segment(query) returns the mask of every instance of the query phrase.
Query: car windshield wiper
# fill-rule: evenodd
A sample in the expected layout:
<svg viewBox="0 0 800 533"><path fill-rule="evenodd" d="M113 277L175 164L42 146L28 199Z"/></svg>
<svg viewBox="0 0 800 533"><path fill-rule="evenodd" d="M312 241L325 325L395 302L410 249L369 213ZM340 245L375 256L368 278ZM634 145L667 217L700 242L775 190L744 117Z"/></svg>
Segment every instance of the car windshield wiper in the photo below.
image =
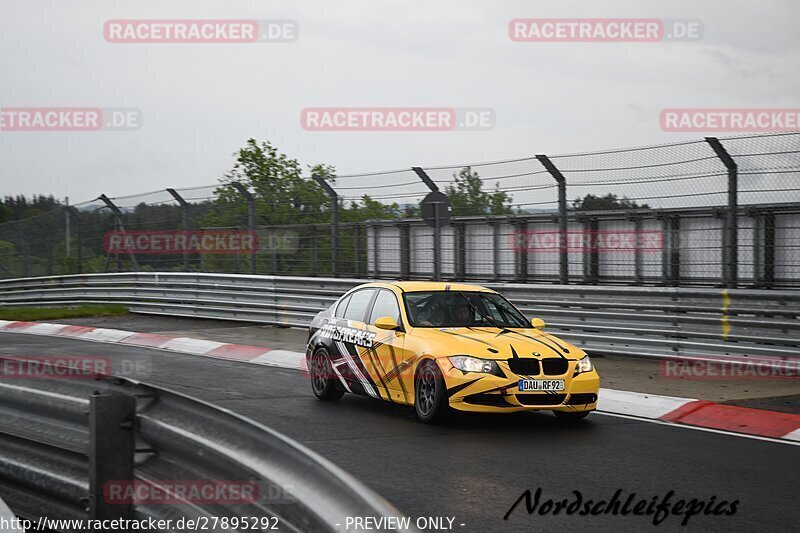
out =
<svg viewBox="0 0 800 533"><path fill-rule="evenodd" d="M481 316L484 320L489 322L492 326L503 329L503 327L498 324L494 318L481 312L463 293L459 292L457 293L461 296L474 312Z"/></svg>

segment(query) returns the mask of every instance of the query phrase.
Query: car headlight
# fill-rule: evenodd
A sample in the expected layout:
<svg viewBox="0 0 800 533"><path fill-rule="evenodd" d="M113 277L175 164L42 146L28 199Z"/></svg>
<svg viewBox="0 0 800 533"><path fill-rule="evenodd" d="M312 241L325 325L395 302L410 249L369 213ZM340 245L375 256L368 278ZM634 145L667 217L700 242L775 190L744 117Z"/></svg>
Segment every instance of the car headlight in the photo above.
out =
<svg viewBox="0 0 800 533"><path fill-rule="evenodd" d="M481 359L469 356L452 356L448 358L454 367L464 372L475 372L495 374L499 372L499 369L497 365L494 361Z"/></svg>
<svg viewBox="0 0 800 533"><path fill-rule="evenodd" d="M592 371L593 367L590 359L588 355L585 356L577 362L574 374L574 376L584 373Z"/></svg>

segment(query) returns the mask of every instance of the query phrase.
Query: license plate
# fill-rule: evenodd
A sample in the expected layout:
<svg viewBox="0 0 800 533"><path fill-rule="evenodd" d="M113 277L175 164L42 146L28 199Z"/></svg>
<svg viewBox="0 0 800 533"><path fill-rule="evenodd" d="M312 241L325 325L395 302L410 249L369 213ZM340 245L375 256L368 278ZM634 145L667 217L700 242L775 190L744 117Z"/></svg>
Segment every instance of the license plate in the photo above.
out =
<svg viewBox="0 0 800 533"><path fill-rule="evenodd" d="M565 380L548 380L526 379L519 380L519 392L532 391L563 391L565 387Z"/></svg>

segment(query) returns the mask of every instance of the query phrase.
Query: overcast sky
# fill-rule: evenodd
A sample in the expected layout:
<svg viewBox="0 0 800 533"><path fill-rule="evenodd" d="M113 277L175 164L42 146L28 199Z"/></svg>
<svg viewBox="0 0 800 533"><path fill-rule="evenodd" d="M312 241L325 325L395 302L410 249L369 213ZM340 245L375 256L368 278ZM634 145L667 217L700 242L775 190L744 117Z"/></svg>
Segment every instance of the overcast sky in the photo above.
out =
<svg viewBox="0 0 800 533"><path fill-rule="evenodd" d="M658 113L668 107L800 108L800 4L796 0L576 1L359 0L311 1L292 0L76 1L4 0L0 6L0 107L128 107L141 109L144 125L137 131L61 132L0 132L0 195L44 193L70 197L73 203L95 198L102 192L114 196L158 189L214 183L234 162L233 154L250 137L270 141L303 164L328 163L344 173L522 157L538 153L563 153L700 138L704 135L662 132ZM103 39L103 24L109 19L290 19L298 22L300 36L296 42L280 44L112 44ZM301 109L326 106L491 108L496 114L496 127L487 131L411 132L312 132L300 127ZM506 31L511 18L647 18L700 19L704 38L695 42L622 43L514 43Z"/></svg>

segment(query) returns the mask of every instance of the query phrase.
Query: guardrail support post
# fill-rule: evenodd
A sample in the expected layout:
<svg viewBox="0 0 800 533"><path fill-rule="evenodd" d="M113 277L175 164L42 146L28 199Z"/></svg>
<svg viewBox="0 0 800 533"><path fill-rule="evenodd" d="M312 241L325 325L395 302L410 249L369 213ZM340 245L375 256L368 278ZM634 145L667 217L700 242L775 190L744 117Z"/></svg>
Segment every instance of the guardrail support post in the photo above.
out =
<svg viewBox="0 0 800 533"><path fill-rule="evenodd" d="M182 230L186 233L189 229L188 211L189 205L174 188L167 188L166 191L177 201L181 208L182 222ZM184 271L189 271L189 260L188 249L185 248L183 252L183 265Z"/></svg>
<svg viewBox="0 0 800 533"><path fill-rule="evenodd" d="M331 268L333 277L338 277L339 273L338 263L339 247L339 205L338 194L324 178L319 176L311 176L323 189L329 197L331 202L331 219L332 223L331 230L331 237L332 241L331 248Z"/></svg>
<svg viewBox="0 0 800 533"><path fill-rule="evenodd" d="M99 198L113 213L116 221L117 229L124 234L125 232L124 226L122 222L122 212L105 194L101 194ZM133 250L129 250L129 257L136 271L140 270ZM117 254L117 262L118 260L118 252ZM119 267L117 269L119 272Z"/></svg>
<svg viewBox="0 0 800 533"><path fill-rule="evenodd" d="M738 166L717 137L706 137L706 140L727 169L728 175L728 201L726 223L725 251L723 265L723 280L726 287L735 288L738 282Z"/></svg>
<svg viewBox="0 0 800 533"><path fill-rule="evenodd" d="M111 504L106 497L105 490L109 482L118 482L123 490L134 481L135 425L135 397L116 393L105 393L95 392L90 396L89 413L89 518L98 520L129 519L133 516L133 504Z"/></svg>
<svg viewBox="0 0 800 533"><path fill-rule="evenodd" d="M566 181L563 175L547 156L539 153L536 157L557 182L558 188L559 228L559 280L561 284L569 284L569 261L567 245L567 233L568 229L566 187Z"/></svg>
<svg viewBox="0 0 800 533"><path fill-rule="evenodd" d="M251 236L255 235L255 198L245 186L238 182L232 182L231 185L246 199L248 206L248 218L247 222L248 226L248 230ZM250 253L250 268L251 274L256 274L256 270L257 246L252 246ZM278 244L273 243L273 247Z"/></svg>

